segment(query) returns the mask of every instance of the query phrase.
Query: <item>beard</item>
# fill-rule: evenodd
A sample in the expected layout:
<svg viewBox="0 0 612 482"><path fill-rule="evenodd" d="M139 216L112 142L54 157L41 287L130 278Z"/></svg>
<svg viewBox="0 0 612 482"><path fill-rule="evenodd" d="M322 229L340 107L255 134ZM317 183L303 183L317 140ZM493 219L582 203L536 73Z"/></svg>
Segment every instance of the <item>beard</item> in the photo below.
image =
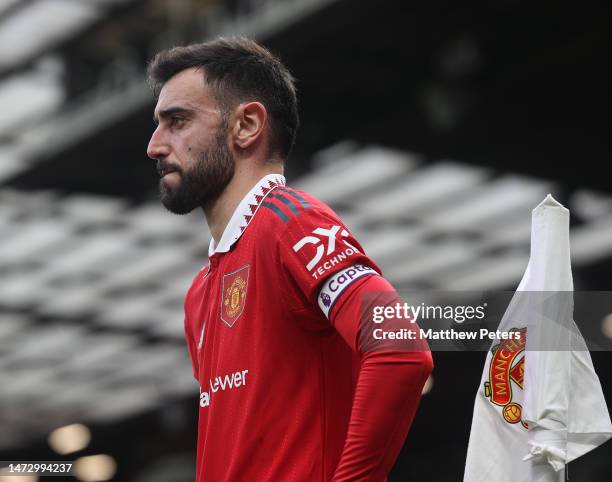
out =
<svg viewBox="0 0 612 482"><path fill-rule="evenodd" d="M212 144L200 153L187 170L177 170L180 177L179 184L173 188L169 186L161 179L159 187L161 201L167 210L175 214L183 215L189 213L198 207L205 207L217 200L234 175L235 164L233 156L226 142L227 129L220 128ZM160 166L158 161L158 171Z"/></svg>

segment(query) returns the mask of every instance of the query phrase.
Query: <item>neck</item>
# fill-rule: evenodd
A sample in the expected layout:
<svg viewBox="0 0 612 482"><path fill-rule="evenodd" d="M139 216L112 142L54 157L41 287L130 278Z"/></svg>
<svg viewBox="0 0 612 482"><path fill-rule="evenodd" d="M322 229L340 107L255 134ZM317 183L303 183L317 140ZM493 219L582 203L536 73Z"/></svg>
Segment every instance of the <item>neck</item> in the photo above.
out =
<svg viewBox="0 0 612 482"><path fill-rule="evenodd" d="M241 201L246 195L257 183L262 178L270 174L282 174L283 170L282 165L273 164L254 171L241 169L236 165L236 170L232 179L218 198L211 205L203 207L207 223L215 243L218 244L225 229L232 215Z"/></svg>

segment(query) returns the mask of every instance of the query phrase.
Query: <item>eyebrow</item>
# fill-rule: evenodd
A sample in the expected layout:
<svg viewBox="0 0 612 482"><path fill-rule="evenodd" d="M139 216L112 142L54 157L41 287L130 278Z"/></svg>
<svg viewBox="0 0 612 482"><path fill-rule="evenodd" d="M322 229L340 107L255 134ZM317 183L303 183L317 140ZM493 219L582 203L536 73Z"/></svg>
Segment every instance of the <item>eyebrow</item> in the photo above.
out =
<svg viewBox="0 0 612 482"><path fill-rule="evenodd" d="M168 118L175 114L185 114L190 115L192 112L192 110L182 107L176 106L160 110L158 113L154 113L153 118L154 124L158 124L160 118L165 119L163 118Z"/></svg>

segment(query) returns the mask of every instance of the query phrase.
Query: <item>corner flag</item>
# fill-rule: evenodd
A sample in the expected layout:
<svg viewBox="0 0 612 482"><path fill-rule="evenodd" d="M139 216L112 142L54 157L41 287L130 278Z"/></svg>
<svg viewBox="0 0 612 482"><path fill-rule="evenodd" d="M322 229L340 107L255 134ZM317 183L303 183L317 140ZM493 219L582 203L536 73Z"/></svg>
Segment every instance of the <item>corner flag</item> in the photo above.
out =
<svg viewBox="0 0 612 482"><path fill-rule="evenodd" d="M532 212L531 250L529 263L517 290L499 325L499 331L518 331L520 336L493 345L488 353L480 385L476 396L464 477L464 482L559 482L563 480L565 465L600 445L612 437L612 425L599 380L595 372L586 344L573 320L573 287L569 243L569 211L549 195Z"/></svg>

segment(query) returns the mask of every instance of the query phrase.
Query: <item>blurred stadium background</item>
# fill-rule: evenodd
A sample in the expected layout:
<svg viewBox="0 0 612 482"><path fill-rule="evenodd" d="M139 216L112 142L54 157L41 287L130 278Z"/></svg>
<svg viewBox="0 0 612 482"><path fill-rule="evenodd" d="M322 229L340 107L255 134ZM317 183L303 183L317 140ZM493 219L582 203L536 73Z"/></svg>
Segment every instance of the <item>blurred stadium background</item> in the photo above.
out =
<svg viewBox="0 0 612 482"><path fill-rule="evenodd" d="M201 213L178 218L166 213L157 200L157 174L144 152L152 129L153 98L143 79L146 62L160 48L225 34L245 34L257 38L282 57L299 80L302 126L295 152L287 167L288 181L332 204L394 284L401 289L514 289L527 264L531 209L550 192L572 210L572 249L576 290L609 290L612 265L612 188L609 173L609 48L612 38L611 11L584 3L566 6L511 0L466 5L448 1L434 2L305 0L0 0L0 460L71 460L105 453L111 458L81 459L80 480L187 482L194 478L198 386L193 381L182 336L182 298L193 276L205 262L209 236ZM462 477L474 396L482 371L484 353L435 353L436 370L404 450L389 480L459 481ZM612 447L608 444L569 466L571 481L610 481ZM612 360L607 352L592 353L607 399L612 403ZM611 316L594 328L612 336ZM52 430L75 423L86 425L58 432Z"/></svg>

